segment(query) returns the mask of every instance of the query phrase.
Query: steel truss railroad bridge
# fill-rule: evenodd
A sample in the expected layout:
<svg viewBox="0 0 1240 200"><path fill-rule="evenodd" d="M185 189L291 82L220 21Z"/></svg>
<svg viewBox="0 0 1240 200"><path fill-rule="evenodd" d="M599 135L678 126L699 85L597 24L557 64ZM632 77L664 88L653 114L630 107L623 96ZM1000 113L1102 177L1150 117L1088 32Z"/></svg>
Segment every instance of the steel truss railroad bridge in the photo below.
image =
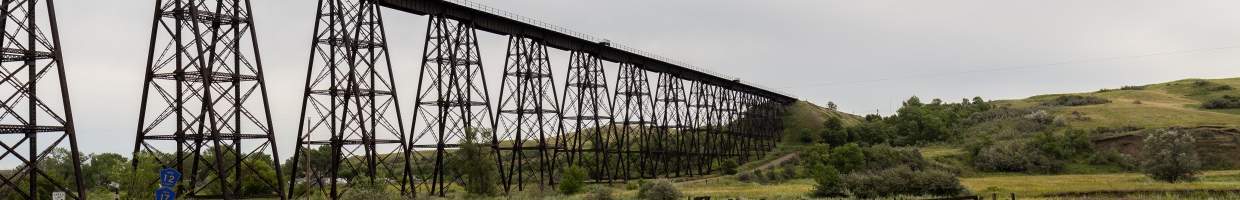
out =
<svg viewBox="0 0 1240 200"><path fill-rule="evenodd" d="M445 195L449 186L470 185L451 164L461 158L453 153L467 143L484 146L494 157L504 192L555 185L561 169L570 166L582 166L594 183L614 183L637 179L699 176L715 173L723 162L745 163L773 148L780 137L783 109L796 100L790 96L705 71L675 61L463 0L319 0L292 163L280 164L250 0L155 0L147 67L131 167L158 166L176 169L186 174L174 191L184 198L258 198L301 199L315 196L337 199L350 191L347 185L364 183L395 189L407 196ZM56 191L66 191L69 199L85 199L58 37L53 0L1 0L4 38L0 39L0 84L6 97L0 115L0 160L17 160L23 165L11 173L0 173L0 192L11 192L27 199L45 198L50 192L35 185L52 185ZM428 17L419 77L400 80L418 80L412 102L398 98L381 7ZM477 34L479 30L508 37L507 51L495 98L487 86ZM54 148L70 147L73 171L53 177L39 165ZM553 61L549 49L567 51L569 59ZM36 93L39 84L60 88L59 92ZM401 103L413 103L411 116L402 114ZM277 177L256 176L262 169L275 170ZM552 73L555 66L564 66L562 74ZM158 181L151 177L148 189L156 186ZM59 80L38 82L49 75ZM265 185L242 185L243 180ZM412 117L413 124L405 124L405 117Z"/></svg>

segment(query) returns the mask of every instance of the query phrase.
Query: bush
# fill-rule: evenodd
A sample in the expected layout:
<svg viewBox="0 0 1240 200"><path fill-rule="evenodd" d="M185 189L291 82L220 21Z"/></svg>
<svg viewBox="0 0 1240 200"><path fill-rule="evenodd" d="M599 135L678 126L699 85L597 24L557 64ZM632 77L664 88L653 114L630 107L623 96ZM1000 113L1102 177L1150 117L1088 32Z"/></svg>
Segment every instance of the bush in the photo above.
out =
<svg viewBox="0 0 1240 200"><path fill-rule="evenodd" d="M675 200L681 198L683 195L672 183L666 180L660 179L642 185L638 192L638 198L648 200Z"/></svg>
<svg viewBox="0 0 1240 200"><path fill-rule="evenodd" d="M589 188L589 193L585 197L585 199L594 200L617 200L613 193L614 193L613 189L605 186L600 186L596 185Z"/></svg>
<svg viewBox="0 0 1240 200"><path fill-rule="evenodd" d="M562 169L562 174L560 180L560 184L558 188L561 193L566 194L574 194L581 191L584 186L584 182L587 178L587 173L585 169L581 167L573 165Z"/></svg>
<svg viewBox="0 0 1240 200"><path fill-rule="evenodd" d="M1056 159L1065 160L1080 157L1092 152L1092 143L1089 139L1085 131L1075 130L1071 130L1058 134L1048 132L1035 135L1033 140L1030 145L1036 148L1043 153Z"/></svg>
<svg viewBox="0 0 1240 200"><path fill-rule="evenodd" d="M1156 180L1168 182L1173 182L1192 181L1196 179L1195 175L1201 170L1201 163L1194 147L1196 141L1190 134L1178 131L1170 130L1163 130L1150 135L1144 140L1143 159L1142 170L1150 177Z"/></svg>
<svg viewBox="0 0 1240 200"><path fill-rule="evenodd" d="M1098 165L1103 165L1116 166L1122 168L1126 170L1132 170L1137 169L1134 159L1130 156L1119 152L1113 149L1109 149L1111 150L1098 151L1090 155L1087 160L1088 160L1089 164Z"/></svg>
<svg viewBox="0 0 1240 200"><path fill-rule="evenodd" d="M722 172L727 175L732 175L737 173L737 169L739 166L736 160L728 159L729 160L725 160L720 163L720 167L722 168Z"/></svg>
<svg viewBox="0 0 1240 200"><path fill-rule="evenodd" d="M737 175L737 179L742 182L751 182L755 180L755 176L753 173L749 172L742 172L744 173L740 173Z"/></svg>
<svg viewBox="0 0 1240 200"><path fill-rule="evenodd" d="M1043 105L1050 106L1080 106L1089 105L1104 104L1112 102L1104 98L1092 96L1068 95L1061 95L1050 101L1044 102Z"/></svg>
<svg viewBox="0 0 1240 200"><path fill-rule="evenodd" d="M776 170L766 170L763 174L764 178L765 176L766 183L778 183L783 181L784 180L780 173L777 173Z"/></svg>
<svg viewBox="0 0 1240 200"><path fill-rule="evenodd" d="M781 174L784 179L794 179L799 177L798 175L796 166L793 164L788 164L786 163L781 165L781 171L780 169Z"/></svg>
<svg viewBox="0 0 1240 200"><path fill-rule="evenodd" d="M929 165L928 161L924 159L920 153L914 149L908 148L897 148L886 145L877 145L863 148L863 153L865 156L865 160L861 168L864 169L885 169L904 165L916 168L921 168Z"/></svg>
<svg viewBox="0 0 1240 200"><path fill-rule="evenodd" d="M833 165L842 172L849 173L860 168L865 161L865 155L857 143L850 143L843 146L837 147L831 150L830 160L832 165Z"/></svg>
<svg viewBox="0 0 1240 200"><path fill-rule="evenodd" d="M1207 109L1225 109L1240 108L1240 97L1234 97L1229 95L1225 95L1220 98L1210 100L1202 104L1202 108Z"/></svg>
<svg viewBox="0 0 1240 200"><path fill-rule="evenodd" d="M390 191L380 184L366 183L370 181L358 181L354 184L353 184L348 192L343 193L340 199L345 200L392 200L403 199L397 194ZM364 177L354 178L358 180Z"/></svg>
<svg viewBox="0 0 1240 200"><path fill-rule="evenodd" d="M846 196L843 189L843 181L838 170L829 165L816 165L811 167L811 173L813 174L815 183L814 189L811 195L815 197L842 197Z"/></svg>
<svg viewBox="0 0 1240 200"><path fill-rule="evenodd" d="M1123 86L1119 89L1122 90L1142 90L1146 89L1146 86Z"/></svg>
<svg viewBox="0 0 1240 200"><path fill-rule="evenodd" d="M1047 155L1033 147L1026 142L1018 141L1002 141L981 147L974 151L978 152L973 157L972 162L975 168L984 171L1015 172L1037 172L1048 173L1061 171L1063 168L1063 163Z"/></svg>
<svg viewBox="0 0 1240 200"><path fill-rule="evenodd" d="M922 170L918 171L906 166L902 166L884 170L849 174L843 178L844 187L857 198L868 198L885 197L901 195L918 196L952 196L962 193L965 189L953 174L936 170Z"/></svg>
<svg viewBox="0 0 1240 200"><path fill-rule="evenodd" d="M498 170L491 153L483 149L488 149L485 145L477 142L476 132L472 129L467 129L459 150L455 152L457 159L454 164L454 168L458 169L466 183L464 187L468 193L476 195L491 196L497 193L496 185L498 182Z"/></svg>

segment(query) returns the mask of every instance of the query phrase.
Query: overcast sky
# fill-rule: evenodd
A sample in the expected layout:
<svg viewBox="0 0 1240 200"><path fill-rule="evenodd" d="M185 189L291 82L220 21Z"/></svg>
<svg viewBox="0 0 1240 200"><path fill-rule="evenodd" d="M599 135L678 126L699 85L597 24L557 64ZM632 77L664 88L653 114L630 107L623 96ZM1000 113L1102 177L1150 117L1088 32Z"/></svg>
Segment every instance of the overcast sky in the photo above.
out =
<svg viewBox="0 0 1240 200"><path fill-rule="evenodd" d="M691 63L717 72L785 91L799 98L821 104L834 100L842 110L855 113L890 113L901 100L916 94L924 99L941 98L954 101L974 95L989 99L1022 98L1036 94L1090 91L1106 87L1152 83L1194 77L1240 77L1240 11L1240 1L1037 0L1033 1L962 0L915 1L873 0L834 1L752 0L640 0L614 1L550 0L487 0L480 3ZM116 152L128 155L132 147L154 1L146 0L57 0L67 70L82 152ZM283 157L291 155L315 9L314 0L254 0L254 9L269 87L277 137ZM426 17L384 10L395 71L402 93L411 95L422 46ZM500 71L505 38L480 32L488 73ZM413 112L410 95L401 100L406 114ZM563 73L566 59L552 61L558 73Z"/></svg>

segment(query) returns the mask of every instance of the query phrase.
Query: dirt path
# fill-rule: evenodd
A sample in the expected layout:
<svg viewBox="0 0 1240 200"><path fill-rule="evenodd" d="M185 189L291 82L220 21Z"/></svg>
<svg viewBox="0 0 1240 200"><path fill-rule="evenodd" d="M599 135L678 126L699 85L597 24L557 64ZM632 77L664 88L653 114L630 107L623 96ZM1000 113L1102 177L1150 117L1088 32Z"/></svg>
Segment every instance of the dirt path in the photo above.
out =
<svg viewBox="0 0 1240 200"><path fill-rule="evenodd" d="M751 173L754 171L770 169L771 168L795 158L799 157L799 152L793 152L773 160L764 164L749 170L738 172L738 174L743 173ZM721 178L727 176L717 175L709 175L711 176L706 176L696 179L684 179L681 181L677 182L677 184L690 184L702 182L707 182Z"/></svg>

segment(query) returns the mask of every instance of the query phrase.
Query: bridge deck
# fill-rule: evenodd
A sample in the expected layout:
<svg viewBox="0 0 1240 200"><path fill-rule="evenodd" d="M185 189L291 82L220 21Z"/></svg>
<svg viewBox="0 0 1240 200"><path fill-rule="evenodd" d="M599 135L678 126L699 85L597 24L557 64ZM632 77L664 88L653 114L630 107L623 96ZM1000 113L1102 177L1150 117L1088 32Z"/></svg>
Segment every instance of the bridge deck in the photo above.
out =
<svg viewBox="0 0 1240 200"><path fill-rule="evenodd" d="M562 50L588 52L604 60L636 64L646 70L673 74L680 78L704 82L726 87L735 90L769 98L775 101L787 104L796 101L793 97L736 80L731 80L718 75L693 69L687 65L675 63L669 59L661 59L654 55L622 46L601 44L599 39L586 35L544 24L535 25L536 21L513 19L522 17L496 10L484 11L477 8L487 8L478 5L466 6L441 0L378 0L382 6L405 12L421 15L427 15L433 13L439 13L448 18L461 21L472 22L480 30L502 35L518 35L543 40L548 46Z"/></svg>

